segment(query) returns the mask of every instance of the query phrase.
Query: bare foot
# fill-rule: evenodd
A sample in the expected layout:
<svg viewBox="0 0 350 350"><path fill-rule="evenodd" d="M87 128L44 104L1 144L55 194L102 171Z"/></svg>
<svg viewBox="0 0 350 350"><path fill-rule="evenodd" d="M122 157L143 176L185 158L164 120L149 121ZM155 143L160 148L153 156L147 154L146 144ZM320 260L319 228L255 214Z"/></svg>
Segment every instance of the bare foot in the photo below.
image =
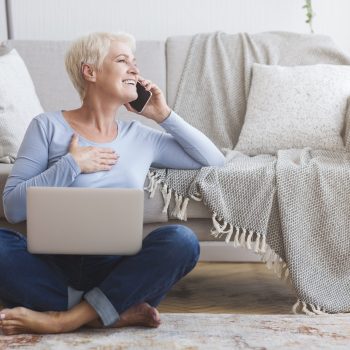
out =
<svg viewBox="0 0 350 350"><path fill-rule="evenodd" d="M61 312L41 312L33 311L29 309L22 307L17 307L10 309L4 309L0 311L0 328L5 335L10 335L28 333L39 333L41 334L58 333L62 332L62 326L59 320Z"/></svg>
<svg viewBox="0 0 350 350"><path fill-rule="evenodd" d="M156 328L161 324L159 313L157 309L151 306L147 303L143 303L141 304L135 305L130 308L120 315L120 318L112 327L118 328L130 326L142 326Z"/></svg>
<svg viewBox="0 0 350 350"><path fill-rule="evenodd" d="M120 315L120 319L114 324L109 328L118 328L132 326L141 326L155 328L159 326L161 322L159 313L157 309L151 306L147 303L141 303L133 306ZM87 324L88 327L95 328L100 328L104 327L101 321L98 319Z"/></svg>

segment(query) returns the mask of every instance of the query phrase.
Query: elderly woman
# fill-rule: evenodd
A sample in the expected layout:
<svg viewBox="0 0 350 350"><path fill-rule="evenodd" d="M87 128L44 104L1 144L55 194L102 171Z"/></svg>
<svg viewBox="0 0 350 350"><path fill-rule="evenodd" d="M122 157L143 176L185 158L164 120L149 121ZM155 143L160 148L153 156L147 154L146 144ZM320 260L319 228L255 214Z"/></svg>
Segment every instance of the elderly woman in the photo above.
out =
<svg viewBox="0 0 350 350"><path fill-rule="evenodd" d="M11 174L8 179L3 195L5 215L10 222L19 222L26 219L26 189L31 186L94 187L114 187L143 188L144 181L150 166L187 169L195 169L205 166L222 166L225 158L211 141L199 131L188 124L168 107L162 92L155 84L140 77L134 56L135 42L132 36L124 34L93 33L74 42L66 55L66 67L70 77L82 100L82 106L74 110L46 113L36 116L29 125ZM156 307L174 284L193 269L199 257L199 245L195 234L184 225L167 225L153 231L144 239L141 251L131 256L33 255L26 250L26 238L19 233L0 228L0 298L6 302L7 308L0 312L0 326L4 334L33 333L57 333L73 331L84 325L92 327L121 327L137 325L149 327L159 327L160 318ZM135 112L129 103L137 98L136 85L137 80L153 94L142 115L159 123L167 132L163 132L144 126L141 122L116 120L117 110L124 105L130 112Z"/></svg>

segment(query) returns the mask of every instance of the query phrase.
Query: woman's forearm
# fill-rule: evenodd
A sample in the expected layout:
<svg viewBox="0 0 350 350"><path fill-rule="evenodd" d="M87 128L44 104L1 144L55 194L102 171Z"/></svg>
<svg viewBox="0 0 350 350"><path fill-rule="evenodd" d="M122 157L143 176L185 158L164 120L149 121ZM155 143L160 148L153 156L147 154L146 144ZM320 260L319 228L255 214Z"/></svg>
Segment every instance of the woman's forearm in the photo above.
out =
<svg viewBox="0 0 350 350"><path fill-rule="evenodd" d="M35 186L45 186L66 187L70 186L76 177L81 171L74 161L70 154L67 154L58 161L51 167L43 172L33 177L28 179L25 170L28 165L25 161L23 163L19 158L16 162L13 170L6 183L3 195L3 201L5 217L9 222L14 223L20 222L26 220L26 191L28 187Z"/></svg>
<svg viewBox="0 0 350 350"><path fill-rule="evenodd" d="M190 125L174 112L172 111L168 118L158 125L160 125L169 133L170 133L185 151L192 158L203 166L220 166L224 165L225 159L223 155L210 139L197 129Z"/></svg>

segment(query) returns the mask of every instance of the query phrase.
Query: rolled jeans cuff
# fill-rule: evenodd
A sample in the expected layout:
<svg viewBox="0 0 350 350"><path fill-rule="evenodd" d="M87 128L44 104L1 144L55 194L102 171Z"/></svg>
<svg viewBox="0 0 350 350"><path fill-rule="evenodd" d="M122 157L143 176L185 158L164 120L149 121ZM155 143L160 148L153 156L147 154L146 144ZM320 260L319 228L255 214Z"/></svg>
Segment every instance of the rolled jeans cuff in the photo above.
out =
<svg viewBox="0 0 350 350"><path fill-rule="evenodd" d="M69 286L68 287L68 309L70 309L81 302L84 291L77 290Z"/></svg>
<svg viewBox="0 0 350 350"><path fill-rule="evenodd" d="M99 288L95 287L84 295L84 299L93 307L101 319L104 326L108 327L115 323L120 317L119 314L112 304L106 296Z"/></svg>

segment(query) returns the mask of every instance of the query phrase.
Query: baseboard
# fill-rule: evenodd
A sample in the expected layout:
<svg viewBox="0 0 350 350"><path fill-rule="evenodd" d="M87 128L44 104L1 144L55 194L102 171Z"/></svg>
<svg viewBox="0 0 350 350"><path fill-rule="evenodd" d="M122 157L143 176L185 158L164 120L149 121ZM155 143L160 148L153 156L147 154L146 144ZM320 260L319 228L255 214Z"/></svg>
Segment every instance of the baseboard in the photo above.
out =
<svg viewBox="0 0 350 350"><path fill-rule="evenodd" d="M222 242L206 242L200 241L201 252L199 261L208 261L215 262L213 261L240 262L260 262L260 256L249 250L245 248L236 248L233 246L233 242L228 243Z"/></svg>

